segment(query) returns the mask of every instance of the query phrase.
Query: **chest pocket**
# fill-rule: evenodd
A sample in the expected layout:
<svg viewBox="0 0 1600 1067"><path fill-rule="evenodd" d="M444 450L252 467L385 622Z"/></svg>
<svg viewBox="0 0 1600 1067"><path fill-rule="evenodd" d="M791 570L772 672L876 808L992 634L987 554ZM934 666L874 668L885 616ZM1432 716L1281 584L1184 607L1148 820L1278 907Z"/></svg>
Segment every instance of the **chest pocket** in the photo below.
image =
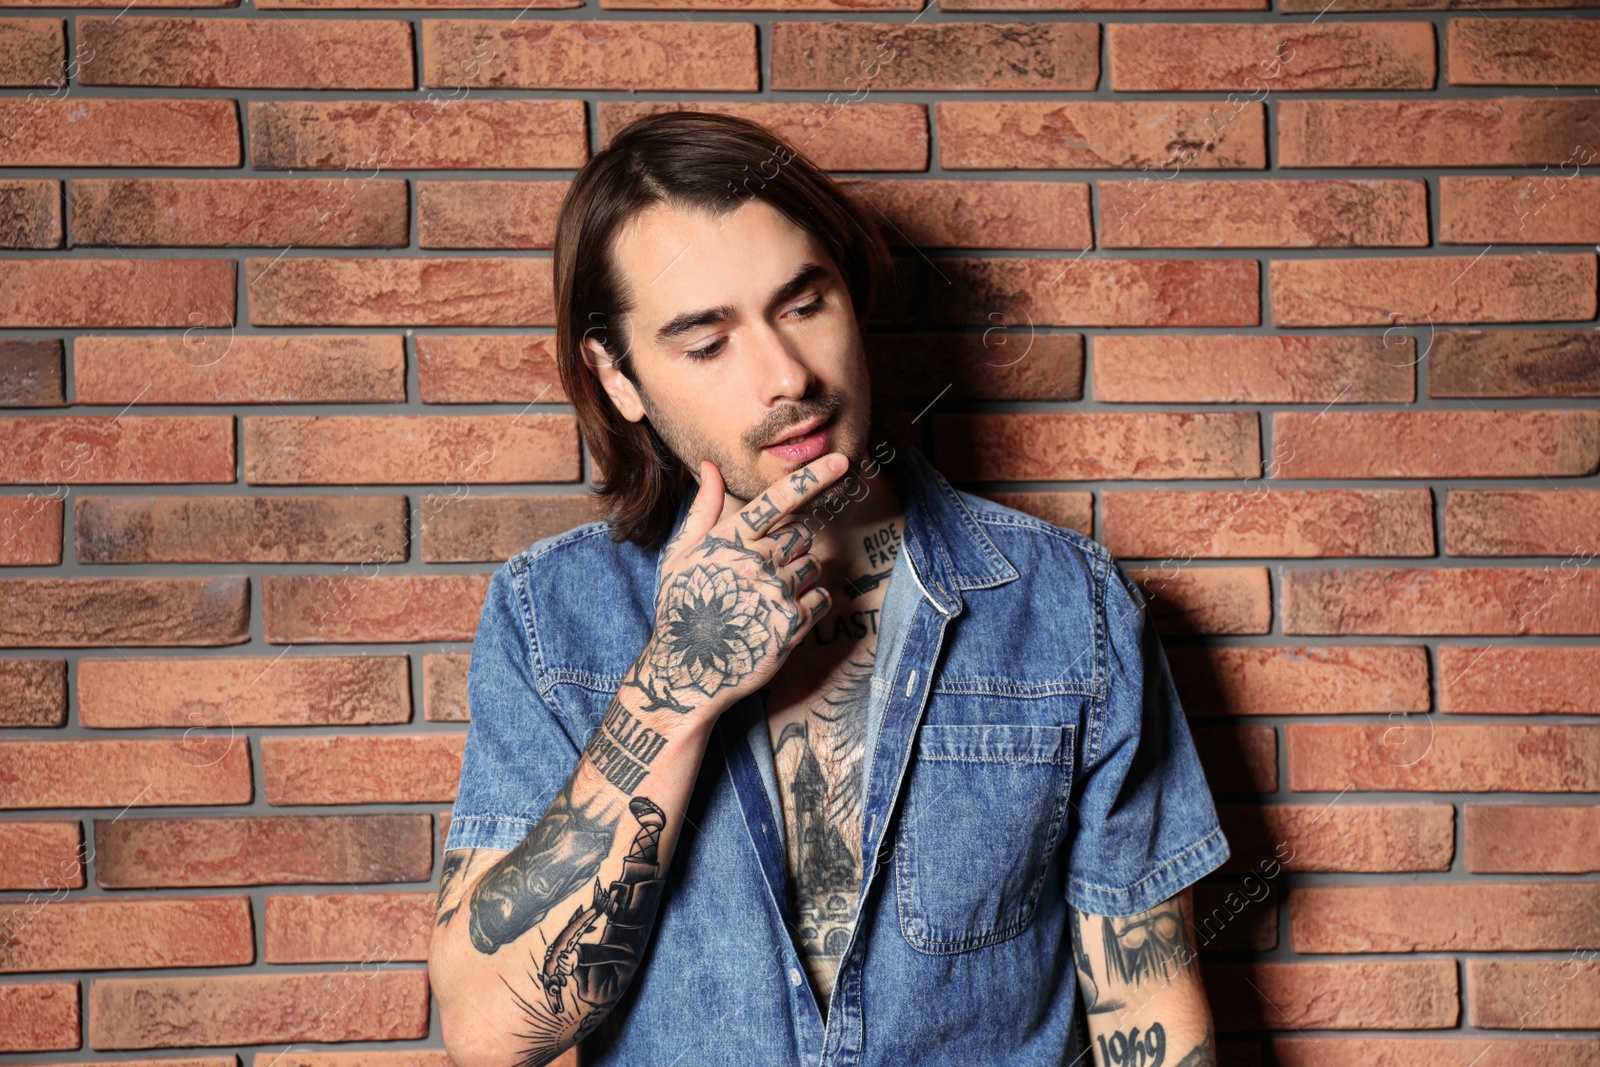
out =
<svg viewBox="0 0 1600 1067"><path fill-rule="evenodd" d="M904 939L917 951L934 955L959 953L1003 941L1022 932L1032 922L1065 815L1073 769L1073 725L926 725L920 728L894 847L894 869L899 922Z"/></svg>

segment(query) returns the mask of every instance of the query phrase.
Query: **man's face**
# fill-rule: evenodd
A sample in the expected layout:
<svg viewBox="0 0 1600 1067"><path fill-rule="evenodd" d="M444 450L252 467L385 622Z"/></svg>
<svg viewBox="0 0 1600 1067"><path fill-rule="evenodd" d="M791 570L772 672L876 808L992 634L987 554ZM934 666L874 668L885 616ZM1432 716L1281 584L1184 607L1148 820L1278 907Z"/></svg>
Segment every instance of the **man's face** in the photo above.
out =
<svg viewBox="0 0 1600 1067"><path fill-rule="evenodd" d="M754 499L779 477L832 450L848 455L857 474L865 455L870 418L870 388L863 344L847 289L823 247L765 202L752 199L720 217L662 205L640 214L617 237L618 262L635 303L628 325L638 389L591 340L588 358L619 411L632 422L644 417L691 472L697 474L701 458L716 463L728 493L742 502ZM818 452L807 458L766 447L819 421L826 420ZM846 498L845 474L811 503L837 512Z"/></svg>

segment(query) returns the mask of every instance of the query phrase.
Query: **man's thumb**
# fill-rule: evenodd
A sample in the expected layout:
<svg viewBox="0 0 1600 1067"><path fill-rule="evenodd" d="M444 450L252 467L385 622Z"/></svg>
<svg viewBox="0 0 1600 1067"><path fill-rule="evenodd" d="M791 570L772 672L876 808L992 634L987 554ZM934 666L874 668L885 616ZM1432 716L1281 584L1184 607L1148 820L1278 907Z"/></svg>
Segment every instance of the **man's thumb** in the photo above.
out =
<svg viewBox="0 0 1600 1067"><path fill-rule="evenodd" d="M687 544L697 544L720 519L725 501L724 484L716 464L708 459L700 462L700 484L685 524Z"/></svg>

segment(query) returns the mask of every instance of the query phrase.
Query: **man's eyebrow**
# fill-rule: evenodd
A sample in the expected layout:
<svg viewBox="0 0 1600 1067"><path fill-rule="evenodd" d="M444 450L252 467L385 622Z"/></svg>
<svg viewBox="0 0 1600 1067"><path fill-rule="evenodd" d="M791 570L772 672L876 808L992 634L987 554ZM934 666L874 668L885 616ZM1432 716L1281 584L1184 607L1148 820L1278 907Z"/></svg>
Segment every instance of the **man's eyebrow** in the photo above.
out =
<svg viewBox="0 0 1600 1067"><path fill-rule="evenodd" d="M723 321L735 315L735 308L725 305L682 313L669 320L654 334L657 344L664 345L682 335L702 326ZM784 302L818 280L827 276L827 270L817 263L804 263L794 275L775 290L769 302L769 306Z"/></svg>

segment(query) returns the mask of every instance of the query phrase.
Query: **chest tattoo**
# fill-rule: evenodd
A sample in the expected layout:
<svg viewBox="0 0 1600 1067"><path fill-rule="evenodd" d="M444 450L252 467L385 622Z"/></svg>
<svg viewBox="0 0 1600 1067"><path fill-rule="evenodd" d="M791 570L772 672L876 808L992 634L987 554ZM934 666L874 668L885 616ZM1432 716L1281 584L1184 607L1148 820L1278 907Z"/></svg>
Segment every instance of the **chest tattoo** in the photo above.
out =
<svg viewBox="0 0 1600 1067"><path fill-rule="evenodd" d="M797 946L824 1009L844 950L856 920L857 901L862 877L862 812L866 719L875 651L870 647L843 663L804 708L800 719L785 723L774 744L774 761L784 807L785 837Z"/></svg>

